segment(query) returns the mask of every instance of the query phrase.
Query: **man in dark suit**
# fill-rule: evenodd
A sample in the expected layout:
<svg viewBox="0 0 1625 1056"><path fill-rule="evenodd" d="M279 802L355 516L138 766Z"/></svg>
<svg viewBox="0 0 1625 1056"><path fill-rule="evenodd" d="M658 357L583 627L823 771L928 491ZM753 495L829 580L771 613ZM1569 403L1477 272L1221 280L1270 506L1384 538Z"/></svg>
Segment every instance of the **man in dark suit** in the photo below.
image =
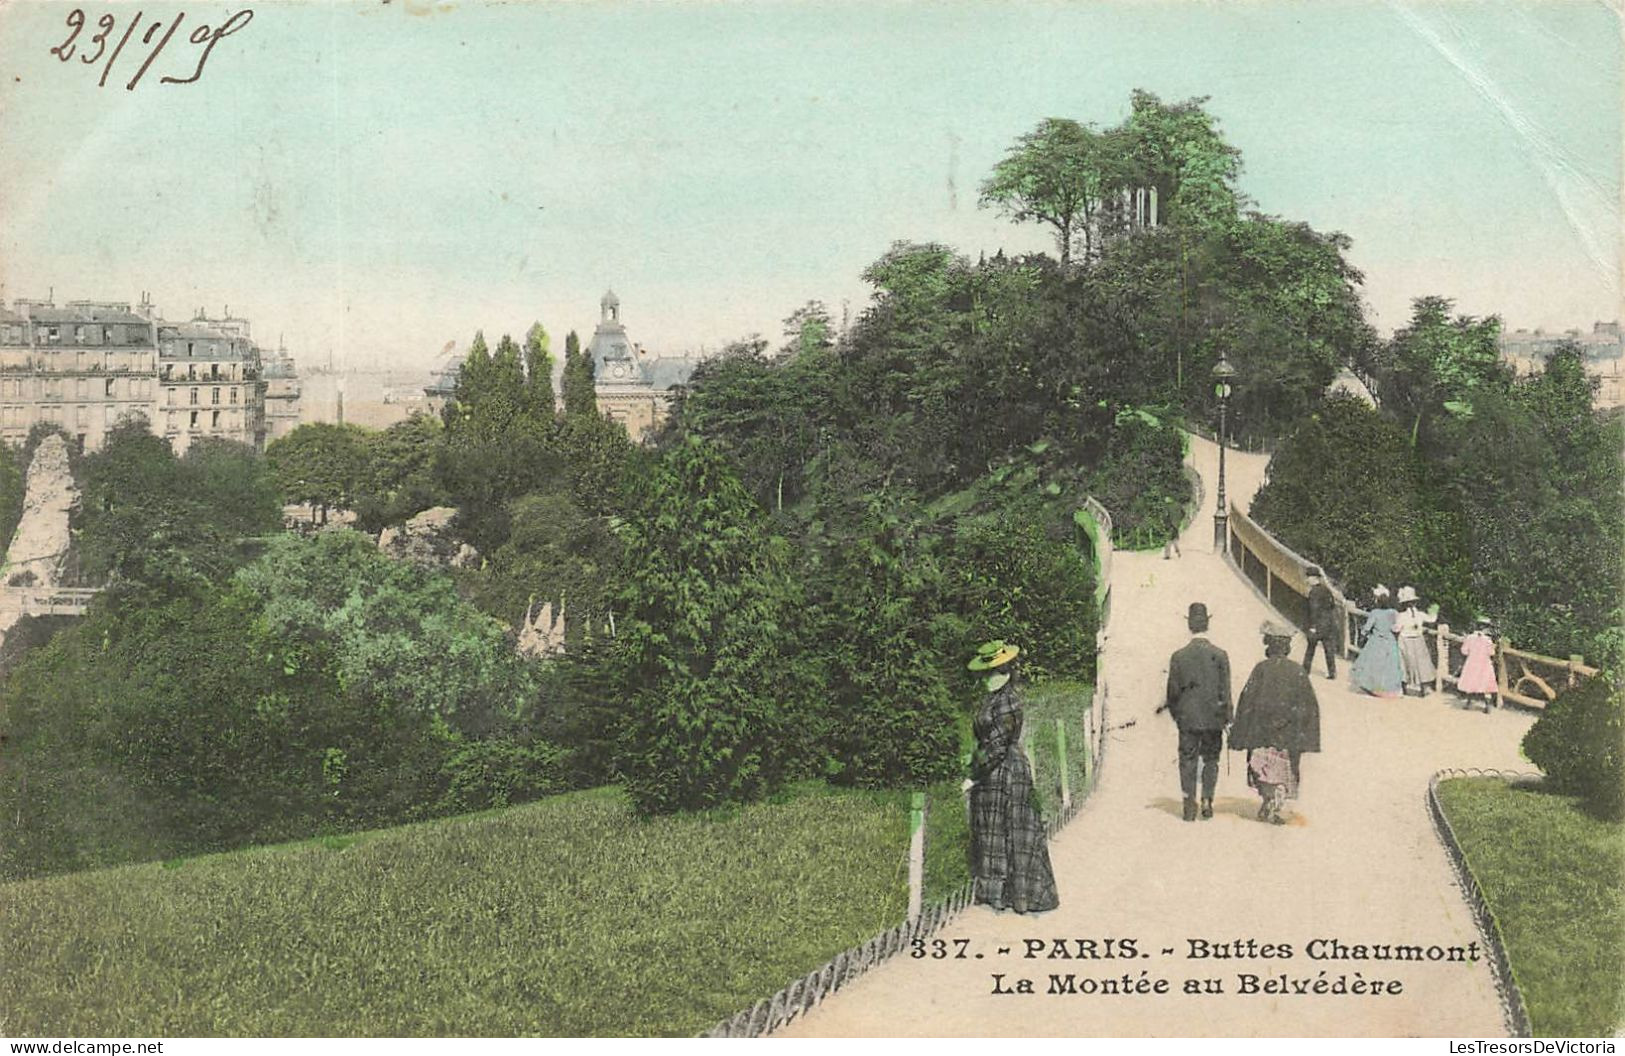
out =
<svg viewBox="0 0 1625 1056"><path fill-rule="evenodd" d="M1336 680L1336 654L1341 649L1342 626L1346 618L1330 588L1326 583L1319 568L1311 565L1306 574L1310 587L1308 595L1308 624L1305 631L1308 643L1301 667L1306 673L1310 671L1312 658L1318 644L1324 652L1328 679Z"/></svg>
<svg viewBox="0 0 1625 1056"><path fill-rule="evenodd" d="M1229 659L1226 653L1206 639L1209 617L1205 604L1197 602L1189 606L1187 622L1192 635L1191 641L1171 656L1165 703L1158 710L1169 710L1178 728L1178 756L1184 821L1195 821L1198 811L1196 796L1200 763L1201 804L1200 815L1204 820L1212 818L1212 804L1224 731L1233 716Z"/></svg>

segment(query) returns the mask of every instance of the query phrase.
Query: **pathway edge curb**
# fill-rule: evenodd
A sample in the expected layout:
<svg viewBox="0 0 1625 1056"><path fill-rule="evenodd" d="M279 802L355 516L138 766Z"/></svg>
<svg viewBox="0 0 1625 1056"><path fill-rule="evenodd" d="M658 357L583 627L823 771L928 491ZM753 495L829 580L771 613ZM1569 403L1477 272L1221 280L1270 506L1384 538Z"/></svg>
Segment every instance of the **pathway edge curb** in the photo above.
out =
<svg viewBox="0 0 1625 1056"><path fill-rule="evenodd" d="M1490 769L1445 768L1435 772L1427 783L1426 800L1435 832L1450 861L1457 885L1470 909L1490 957L1491 966L1504 1023L1510 1036L1520 1038L1533 1037L1525 1005L1512 970L1499 925L1476 878L1467 862L1465 854L1444 810L1438 794L1440 780L1462 777L1491 777L1509 781L1540 778L1536 773Z"/></svg>

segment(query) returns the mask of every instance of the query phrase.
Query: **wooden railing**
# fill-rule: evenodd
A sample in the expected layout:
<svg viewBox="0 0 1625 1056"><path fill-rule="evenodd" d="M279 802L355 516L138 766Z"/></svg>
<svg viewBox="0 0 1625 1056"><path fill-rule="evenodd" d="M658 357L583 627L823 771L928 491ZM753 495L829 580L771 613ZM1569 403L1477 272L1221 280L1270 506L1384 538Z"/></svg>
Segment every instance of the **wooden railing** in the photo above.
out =
<svg viewBox="0 0 1625 1056"><path fill-rule="evenodd" d="M1314 564L1290 549L1232 504L1229 511L1228 554L1234 566L1258 588L1272 607L1301 629L1308 625L1307 568ZM1583 655L1560 659L1515 648L1504 640L1497 640L1495 655L1498 688L1497 703L1513 702L1529 708L1543 708L1563 690L1597 674L1598 669L1585 665ZM1436 668L1435 687L1439 692L1456 683L1463 658L1460 647L1465 637L1441 622L1427 634ZM1327 580L1345 616L1342 649L1347 658L1358 654L1357 638L1368 611L1353 604Z"/></svg>

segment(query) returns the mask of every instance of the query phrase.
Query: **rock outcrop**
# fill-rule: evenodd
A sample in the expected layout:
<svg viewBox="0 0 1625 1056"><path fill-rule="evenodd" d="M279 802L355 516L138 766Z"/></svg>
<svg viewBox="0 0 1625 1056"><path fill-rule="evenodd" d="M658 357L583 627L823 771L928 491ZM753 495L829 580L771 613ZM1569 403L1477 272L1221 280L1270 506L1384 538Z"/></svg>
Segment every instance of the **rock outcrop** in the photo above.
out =
<svg viewBox="0 0 1625 1056"><path fill-rule="evenodd" d="M380 533L378 548L390 557L429 566L462 568L477 566L481 558L475 549L455 538L449 527L457 511L451 507L433 507L414 516L399 527L386 528Z"/></svg>
<svg viewBox="0 0 1625 1056"><path fill-rule="evenodd" d="M562 604L555 619L551 602L545 602L537 613L533 601L519 629L517 649L520 655L535 659L543 659L562 655L565 650L565 624Z"/></svg>
<svg viewBox="0 0 1625 1056"><path fill-rule="evenodd" d="M71 474L66 440L59 434L52 433L43 438L34 451L25 479L25 500L20 520L7 551L0 582L0 641L23 613L17 596L24 591L31 593L47 592L57 585L70 546L69 515L79 500L79 489Z"/></svg>

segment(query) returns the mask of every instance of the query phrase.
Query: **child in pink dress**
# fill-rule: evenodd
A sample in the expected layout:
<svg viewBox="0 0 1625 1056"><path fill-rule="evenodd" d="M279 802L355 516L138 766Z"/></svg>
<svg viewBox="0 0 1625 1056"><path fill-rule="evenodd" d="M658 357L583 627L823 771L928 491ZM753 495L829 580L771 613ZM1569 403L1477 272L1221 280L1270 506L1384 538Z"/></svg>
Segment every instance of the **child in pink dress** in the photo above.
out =
<svg viewBox="0 0 1625 1056"><path fill-rule="evenodd" d="M1489 713L1497 699L1498 687L1493 660L1496 645L1489 634L1489 619L1479 618L1475 631L1462 641L1462 651L1465 659L1457 684L1457 690L1467 698L1467 707L1471 707L1475 698L1481 698L1485 713Z"/></svg>

